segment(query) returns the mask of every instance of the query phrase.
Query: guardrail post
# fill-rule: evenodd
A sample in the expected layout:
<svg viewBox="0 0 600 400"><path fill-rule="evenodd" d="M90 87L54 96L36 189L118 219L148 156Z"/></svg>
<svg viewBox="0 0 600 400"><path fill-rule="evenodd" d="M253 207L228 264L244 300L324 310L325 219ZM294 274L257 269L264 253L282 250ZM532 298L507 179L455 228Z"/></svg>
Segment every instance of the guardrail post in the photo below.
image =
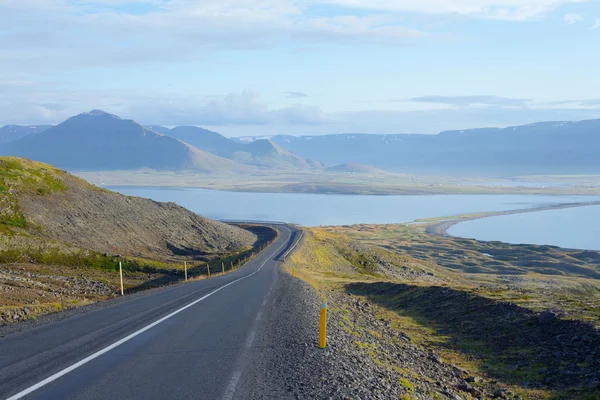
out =
<svg viewBox="0 0 600 400"><path fill-rule="evenodd" d="M320 314L320 337L319 344L320 348L325 349L327 345L327 302L325 302L321 305Z"/></svg>
<svg viewBox="0 0 600 400"><path fill-rule="evenodd" d="M119 264L120 282L121 295L124 296L124 291L123 274L122 267L122 263L120 260Z"/></svg>

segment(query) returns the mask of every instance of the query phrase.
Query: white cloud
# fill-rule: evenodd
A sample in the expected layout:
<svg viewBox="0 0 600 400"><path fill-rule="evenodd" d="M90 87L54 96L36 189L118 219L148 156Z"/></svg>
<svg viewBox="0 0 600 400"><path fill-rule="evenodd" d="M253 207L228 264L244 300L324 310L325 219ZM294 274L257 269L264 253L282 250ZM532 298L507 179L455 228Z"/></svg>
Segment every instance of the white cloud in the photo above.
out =
<svg viewBox="0 0 600 400"><path fill-rule="evenodd" d="M597 19L595 23L590 29L594 30L599 29L600 29L600 19Z"/></svg>
<svg viewBox="0 0 600 400"><path fill-rule="evenodd" d="M580 14L575 14L571 13L573 14L567 14L564 16L564 20L568 25L574 24L578 22L583 21L584 17Z"/></svg>
<svg viewBox="0 0 600 400"><path fill-rule="evenodd" d="M8 82L0 81L0 126L7 124L20 124L59 123L71 116L93 109L99 109L146 124L227 126L265 126L279 124L290 126L307 125L322 125L330 122L328 117L316 106L295 105L282 108L269 108L257 92L250 90L220 96L202 97L166 96L155 93L133 93L117 91L105 91L101 93L93 91L80 91L74 92L58 89L50 85L41 85L30 82Z"/></svg>
<svg viewBox="0 0 600 400"><path fill-rule="evenodd" d="M421 0L417 1L411 0L329 0L328 3L363 9L378 10L390 12L408 12L432 14L452 14L491 19L512 20L525 20L539 17L565 4L586 2L587 0L473 0Z"/></svg>

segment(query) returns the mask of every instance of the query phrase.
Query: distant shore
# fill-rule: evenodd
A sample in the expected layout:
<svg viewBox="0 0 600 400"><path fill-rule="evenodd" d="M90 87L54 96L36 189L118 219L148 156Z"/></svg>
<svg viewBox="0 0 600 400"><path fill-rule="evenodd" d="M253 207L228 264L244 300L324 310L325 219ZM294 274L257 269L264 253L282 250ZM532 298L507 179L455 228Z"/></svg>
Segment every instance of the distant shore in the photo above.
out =
<svg viewBox="0 0 600 400"><path fill-rule="evenodd" d="M433 235L445 237L450 236L447 231L454 225L467 221L498 216L536 212L554 210L570 208L590 206L600 205L600 201L596 201L592 202L564 203L526 209L512 210L497 212L493 212L455 218L442 221L431 225L426 228L426 232Z"/></svg>

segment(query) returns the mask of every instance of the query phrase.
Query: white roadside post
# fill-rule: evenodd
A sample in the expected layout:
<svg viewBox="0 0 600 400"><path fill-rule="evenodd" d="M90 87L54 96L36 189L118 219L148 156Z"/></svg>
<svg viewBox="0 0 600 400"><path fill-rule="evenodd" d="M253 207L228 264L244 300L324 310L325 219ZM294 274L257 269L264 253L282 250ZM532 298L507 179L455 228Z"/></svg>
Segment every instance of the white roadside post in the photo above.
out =
<svg viewBox="0 0 600 400"><path fill-rule="evenodd" d="M122 266L122 262L119 262L120 281L121 295L124 296L124 292L123 275Z"/></svg>
<svg viewBox="0 0 600 400"><path fill-rule="evenodd" d="M185 275L185 279L186 283L188 281L187 266L187 261L184 261L184 267Z"/></svg>

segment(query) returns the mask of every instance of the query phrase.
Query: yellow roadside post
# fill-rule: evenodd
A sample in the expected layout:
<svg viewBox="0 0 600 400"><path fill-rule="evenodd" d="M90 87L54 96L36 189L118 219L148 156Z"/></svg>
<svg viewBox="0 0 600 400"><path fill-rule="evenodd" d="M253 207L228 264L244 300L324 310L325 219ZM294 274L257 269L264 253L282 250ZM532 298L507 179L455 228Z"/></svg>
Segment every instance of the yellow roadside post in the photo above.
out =
<svg viewBox="0 0 600 400"><path fill-rule="evenodd" d="M233 263L234 262L230 261L231 270L233 271L234 268Z"/></svg>
<svg viewBox="0 0 600 400"><path fill-rule="evenodd" d="M319 342L320 348L325 349L327 344L327 336L326 338L327 332L327 302L325 302L321 305L320 314L320 340Z"/></svg>
<svg viewBox="0 0 600 400"><path fill-rule="evenodd" d="M184 261L184 264L185 278L186 283L188 280L187 265L187 261Z"/></svg>
<svg viewBox="0 0 600 400"><path fill-rule="evenodd" d="M292 277L295 277L296 275L296 271L295 267L292 267Z"/></svg>
<svg viewBox="0 0 600 400"><path fill-rule="evenodd" d="M210 264L208 262L207 264L208 278L212 277L211 276L210 268Z"/></svg>
<svg viewBox="0 0 600 400"><path fill-rule="evenodd" d="M223 275L225 272L224 266L224 262L222 262L222 271Z"/></svg>
<svg viewBox="0 0 600 400"><path fill-rule="evenodd" d="M124 292L123 275L122 266L122 262L119 262L120 281L120 283L121 295L124 296Z"/></svg>

